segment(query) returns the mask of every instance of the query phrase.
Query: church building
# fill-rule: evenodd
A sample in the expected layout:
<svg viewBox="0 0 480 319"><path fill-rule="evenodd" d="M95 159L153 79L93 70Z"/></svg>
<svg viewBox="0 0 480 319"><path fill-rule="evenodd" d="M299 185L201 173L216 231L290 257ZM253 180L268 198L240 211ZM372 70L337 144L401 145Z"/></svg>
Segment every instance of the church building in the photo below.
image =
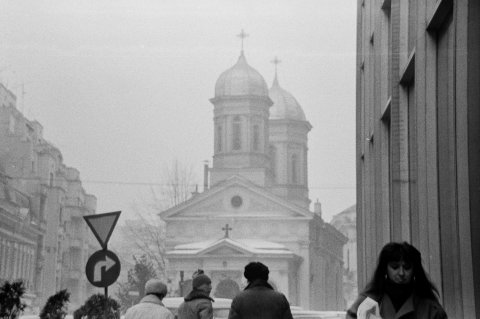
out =
<svg viewBox="0 0 480 319"><path fill-rule="evenodd" d="M259 261L269 266L271 286L286 295L291 304L307 309L326 310L344 310L345 304L342 289L343 266L342 249L347 240L339 231L322 219L320 202L314 204L314 211L310 211L310 201L308 195L308 134L312 127L306 118L301 106L293 96L281 87L276 73L270 90L262 75L248 64L242 48L237 63L220 75L215 86L215 95L210 101L214 106L214 150L212 167L208 168L209 187L201 193L196 193L187 201L160 213L161 218L166 224L166 246L168 265L167 275L173 283L179 283L179 293L184 296L194 271L200 268L212 279L212 297L233 298L246 284L243 275L244 266L252 261Z"/></svg>

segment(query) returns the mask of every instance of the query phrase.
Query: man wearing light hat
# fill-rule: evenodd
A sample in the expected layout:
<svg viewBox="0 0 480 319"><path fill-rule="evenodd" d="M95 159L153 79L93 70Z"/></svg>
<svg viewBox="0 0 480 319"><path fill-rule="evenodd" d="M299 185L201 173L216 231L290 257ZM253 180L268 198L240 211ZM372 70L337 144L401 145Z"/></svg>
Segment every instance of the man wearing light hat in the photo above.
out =
<svg viewBox="0 0 480 319"><path fill-rule="evenodd" d="M167 292L167 287L164 283L157 279L151 279L146 282L145 288L145 295L138 304L128 309L125 315L125 319L174 319L173 314L163 305L162 300L166 296Z"/></svg>
<svg viewBox="0 0 480 319"><path fill-rule="evenodd" d="M213 319L213 311L212 302L214 301L209 295L212 289L210 278L200 270L194 273L192 281L192 291L184 298L184 302L179 306L178 313L178 319Z"/></svg>

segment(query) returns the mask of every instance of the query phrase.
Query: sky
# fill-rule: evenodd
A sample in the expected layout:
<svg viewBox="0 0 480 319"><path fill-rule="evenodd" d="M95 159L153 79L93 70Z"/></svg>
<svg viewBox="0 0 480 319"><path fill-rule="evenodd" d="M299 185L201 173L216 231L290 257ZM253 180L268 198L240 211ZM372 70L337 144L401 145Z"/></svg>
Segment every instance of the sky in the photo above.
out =
<svg viewBox="0 0 480 319"><path fill-rule="evenodd" d="M235 64L240 53L241 43L237 36L242 29L249 35L243 43L247 62L263 75L268 85L272 85L275 69L271 62L276 55L282 62L278 66L278 78L281 86L295 96L313 127L309 134L309 192L312 202L320 200L325 221L355 203L355 107L356 1L348 0L191 0L134 1L116 0L0 0L0 82L17 95L17 107L31 120L42 123L44 138L60 149L65 165L78 168L86 192L97 196L97 214L121 210L123 220L134 215L133 204L149 201L150 188L162 183L165 168L175 160L194 169L198 184L203 185L203 162L213 157L213 106L208 100L214 96L215 82L221 73Z"/></svg>

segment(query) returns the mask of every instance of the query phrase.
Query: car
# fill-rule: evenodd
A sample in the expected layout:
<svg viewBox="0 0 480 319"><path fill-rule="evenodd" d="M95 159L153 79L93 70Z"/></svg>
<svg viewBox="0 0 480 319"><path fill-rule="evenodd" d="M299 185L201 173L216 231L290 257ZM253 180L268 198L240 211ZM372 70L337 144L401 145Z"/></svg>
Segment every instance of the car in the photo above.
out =
<svg viewBox="0 0 480 319"><path fill-rule="evenodd" d="M230 307L232 300L225 298L214 298L213 307L213 319L224 319L228 318ZM174 315L176 319L177 317L178 308L183 301L184 301L184 297L165 297L162 301L166 308L168 308Z"/></svg>
<svg viewBox="0 0 480 319"><path fill-rule="evenodd" d="M305 310L299 307L292 306L291 308L292 316L295 319L345 319L346 317L346 312L344 311L321 311L309 310Z"/></svg>

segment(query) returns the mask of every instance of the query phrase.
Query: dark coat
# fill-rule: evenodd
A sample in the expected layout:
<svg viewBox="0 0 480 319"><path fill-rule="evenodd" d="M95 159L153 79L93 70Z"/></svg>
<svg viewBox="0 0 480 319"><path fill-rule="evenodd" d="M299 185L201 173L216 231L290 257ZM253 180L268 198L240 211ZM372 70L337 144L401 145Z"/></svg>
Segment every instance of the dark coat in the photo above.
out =
<svg viewBox="0 0 480 319"><path fill-rule="evenodd" d="M213 319L213 310L212 303L214 300L210 298L208 294L202 291L198 290L193 290L184 298L184 302L179 306L178 311L178 319Z"/></svg>
<svg viewBox="0 0 480 319"><path fill-rule="evenodd" d="M447 319L447 315L441 305L435 300L422 298L414 294L409 297L396 313L392 302L389 297L385 294L381 296L377 296L369 294L364 294L362 293L348 310L347 312L346 319L350 319L357 318L357 310L361 303L368 297L378 302L380 310L381 319Z"/></svg>
<svg viewBox="0 0 480 319"><path fill-rule="evenodd" d="M229 314L229 319L292 319L292 315L290 310L290 306L286 298L282 293L274 291L272 287L264 280L256 280L249 284L244 291L240 293L233 299Z"/></svg>

